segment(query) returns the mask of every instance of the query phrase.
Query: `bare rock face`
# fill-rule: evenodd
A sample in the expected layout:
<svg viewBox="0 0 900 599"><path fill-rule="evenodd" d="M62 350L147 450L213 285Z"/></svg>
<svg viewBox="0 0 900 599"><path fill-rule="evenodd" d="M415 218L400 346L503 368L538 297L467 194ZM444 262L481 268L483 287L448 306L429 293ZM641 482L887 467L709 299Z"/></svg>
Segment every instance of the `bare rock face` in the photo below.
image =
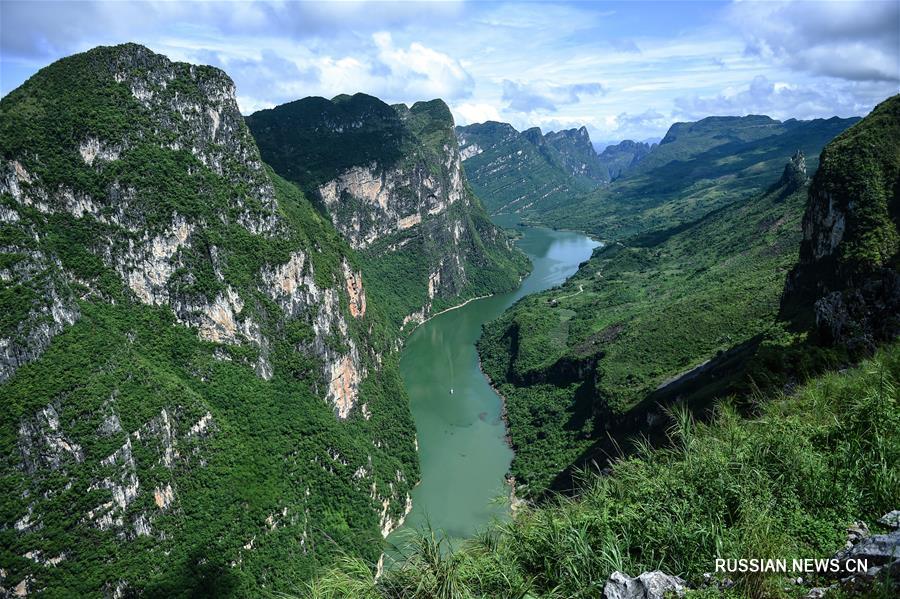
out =
<svg viewBox="0 0 900 599"><path fill-rule="evenodd" d="M895 141L900 133L900 95L881 103L871 114L836 138L822 152L819 168L813 179L803 220L803 236L799 263L788 276L781 307L789 315L809 320L814 316L815 326L824 341L845 346L854 351L870 352L878 342L895 338L900 332L900 277L897 271L897 258L900 241L897 218L900 213L900 159ZM792 162L785 170L785 177L791 180L799 179L799 167Z"/></svg>
<svg viewBox="0 0 900 599"><path fill-rule="evenodd" d="M782 198L799 190L806 184L808 180L805 156L801 150L797 151L786 164L781 177L772 187L770 191L778 190Z"/></svg>
<svg viewBox="0 0 900 599"><path fill-rule="evenodd" d="M275 566L258 562L281 554L285 565L321 560L319 544L343 536L346 550L402 523L417 476L412 429L392 350L395 345L355 251L300 190L270 174L236 104L234 83L218 69L173 62L138 45L94 49L53 63L0 101L0 224L4 231L0 255L0 396L9 397L0 424L13 452L0 468L8 497L10 554L22 558L0 570L0 592L92 595L158 594L163 587L207 592L223 578L237 596L271 584ZM402 233L418 225L403 212L391 226ZM443 201L426 196L423 217ZM342 514L353 505L353 522L325 515ZM215 576L193 576L215 561Z"/></svg>
<svg viewBox="0 0 900 599"><path fill-rule="evenodd" d="M355 249L367 248L380 239L419 225L424 218L442 213L451 205L464 197L459 153L449 148L448 171L445 176L435 176L424 163L384 168L375 163L368 166L353 167L318 188L318 195L330 210L334 224ZM347 210L348 205L355 208Z"/></svg>
<svg viewBox="0 0 900 599"><path fill-rule="evenodd" d="M900 529L900 510L893 510L885 514L878 520L879 523L885 526L895 529Z"/></svg>
<svg viewBox="0 0 900 599"><path fill-rule="evenodd" d="M403 283L388 288L390 315L396 326L425 319L436 305L444 307L459 300L507 288L518 283L519 259L503 233L490 222L482 206L469 189L449 109L442 100L392 106L364 93L330 99L306 98L251 115L247 120L266 160L278 174L294 182L316 197L343 238L363 255L380 276ZM351 303L351 312L361 309Z"/></svg>
<svg viewBox="0 0 900 599"><path fill-rule="evenodd" d="M45 222L60 214L100 225L90 251L121 275L140 302L157 305L170 304L183 322L192 322L197 302L177 298L172 275L193 265L184 258L194 248L195 232L207 223L174 210L161 222L153 220L158 194L164 193L157 182L137 186L114 175L122 161L130 161L134 152L146 152L148 146L164 150L186 150L224 185L245 189L245 196L234 195L223 208L230 210L234 223L252 234L270 237L285 232L278 216L274 190L236 104L233 82L219 70L173 62L138 45L128 45L115 49L100 49L80 57L89 62L92 75L106 84L123 86L136 104L132 118L154 123L152 131L141 127L126 128L115 139L104 139L98 134L90 134L69 152L74 162L94 170L105 189L98 193L52 181L56 175L39 164L29 166L30 154L0 163L0 191L14 202L4 207L2 215L26 237L38 243L4 248L4 252L26 254L28 259L17 263L3 279L9 284L37 278L42 286L34 301L28 318L20 320L13 335L0 330L0 382L10 376L20 366L40 356L55 335L77 320L79 312L71 286L78 276L65 270L58 257L47 253L41 244L46 224L20 219L19 210L36 210Z"/></svg>
<svg viewBox="0 0 900 599"><path fill-rule="evenodd" d="M603 599L663 599L669 596L683 596L687 588L686 582L680 578L666 574L660 571L646 572L632 579L622 572L616 571L610 577L604 586Z"/></svg>

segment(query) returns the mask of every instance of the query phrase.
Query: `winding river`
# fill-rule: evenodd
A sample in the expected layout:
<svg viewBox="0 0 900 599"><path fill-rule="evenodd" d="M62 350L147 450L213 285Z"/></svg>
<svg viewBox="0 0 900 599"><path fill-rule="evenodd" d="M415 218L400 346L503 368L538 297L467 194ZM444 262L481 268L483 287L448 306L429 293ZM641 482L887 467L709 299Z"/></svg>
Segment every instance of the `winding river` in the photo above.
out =
<svg viewBox="0 0 900 599"><path fill-rule="evenodd" d="M420 326L408 340L401 356L401 373L410 397L411 409L417 428L422 480L412 492L413 508L404 525L389 537L389 544L402 547L404 530L420 528L429 523L434 530L454 539L468 538L493 519L506 517L509 509L509 489L504 480L513 455L505 439L505 425L501 418L502 402L480 370L475 346L483 324L498 317L517 300L525 296L560 284L577 270L579 263L587 259L598 243L579 233L527 226L517 244L533 262L533 271L514 292L479 299L439 315ZM514 226L514 217L496 217L495 222L502 226Z"/></svg>

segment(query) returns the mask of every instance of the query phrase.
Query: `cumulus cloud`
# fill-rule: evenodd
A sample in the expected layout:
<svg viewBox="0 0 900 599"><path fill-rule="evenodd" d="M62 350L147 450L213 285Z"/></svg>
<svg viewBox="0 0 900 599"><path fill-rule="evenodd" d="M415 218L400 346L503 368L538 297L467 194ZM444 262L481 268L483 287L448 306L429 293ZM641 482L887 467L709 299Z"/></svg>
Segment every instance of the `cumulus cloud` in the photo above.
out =
<svg viewBox="0 0 900 599"><path fill-rule="evenodd" d="M730 15L731 20L743 33L746 39L746 54L777 62L798 71L855 81L900 81L900 3L895 0L847 0L838 2L738 2L733 5Z"/></svg>
<svg viewBox="0 0 900 599"><path fill-rule="evenodd" d="M478 102L468 102L459 104L451 105L451 110L457 125L466 125L476 123L482 123L488 121L501 121L503 120L496 106L490 103Z"/></svg>
<svg viewBox="0 0 900 599"><path fill-rule="evenodd" d="M459 61L447 55L415 42L404 48L394 45L391 34L386 32L378 32L373 37L378 50L377 55L378 66L385 67L379 75L385 75L400 86L393 94L429 99L439 97L446 99L456 99L470 95L475 82Z"/></svg>
<svg viewBox="0 0 900 599"><path fill-rule="evenodd" d="M0 89L6 94L51 60L96 46L135 41L177 60L220 66L235 80L240 108L246 113L306 96L366 92L392 103L444 97L460 123L502 120L522 129L537 125L544 130L586 125L595 139L647 138L663 134L673 120L699 118L713 114L767 113L777 118L862 115L887 96L897 92L900 7L897 1L802 2L739 2L712 10L707 3L661 3L649 11L644 3L621 3L612 11L596 3L428 2L292 1L137 1L89 0L67 1L0 0Z"/></svg>
<svg viewBox="0 0 900 599"><path fill-rule="evenodd" d="M670 122L668 117L654 109L649 109L637 114L633 114L626 112L621 113L615 117L614 122L617 129L627 131L645 129L657 129L665 126Z"/></svg>
<svg viewBox="0 0 900 599"><path fill-rule="evenodd" d="M803 85L785 82L774 82L762 75L754 77L747 87L726 89L714 96L695 97L680 97L675 99L675 114L689 121L712 115L731 115L764 114L778 119L797 118L801 119L826 118L833 116L850 116L864 114L883 97L880 86L856 82L840 85L818 83L814 85Z"/></svg>
<svg viewBox="0 0 900 599"><path fill-rule="evenodd" d="M370 2L362 0L336 2L232 1L189 1L185 2L86 0L74 2L62 0L3 0L0 24L0 51L7 56L26 57L45 57L81 50L85 44L100 40L138 40L176 35L177 29L190 30L190 35L217 38L224 36L253 36L282 37L298 40L343 38L348 31L366 35L380 30L405 28L411 25L451 21L462 14L463 3L458 0L435 2Z"/></svg>
<svg viewBox="0 0 900 599"><path fill-rule="evenodd" d="M509 109L519 112L528 113L540 111L556 112L559 105L577 104L583 96L593 96L603 94L607 91L602 84L598 83L551 84L546 82L518 82L505 79L502 84L502 101L506 102Z"/></svg>

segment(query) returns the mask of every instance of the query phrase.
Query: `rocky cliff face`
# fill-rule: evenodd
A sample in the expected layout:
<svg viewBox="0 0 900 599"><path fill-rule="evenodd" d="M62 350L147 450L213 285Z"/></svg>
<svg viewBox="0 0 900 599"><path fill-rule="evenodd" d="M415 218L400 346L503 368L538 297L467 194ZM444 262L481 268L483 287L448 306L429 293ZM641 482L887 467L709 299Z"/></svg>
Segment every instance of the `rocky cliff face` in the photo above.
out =
<svg viewBox="0 0 900 599"><path fill-rule="evenodd" d="M2 100L0 189L0 383L6 408L0 422L4 487L3 586L80 594L165 593L167 589L216 588L224 592L294 581L332 550L329 543L376 558L378 548L365 540L388 529L408 511L408 491L417 477L413 432L398 374L394 344L380 310L372 310L360 258L296 187L269 173L235 103L233 82L218 69L172 62L139 45L95 49L52 64Z"/></svg>
<svg viewBox="0 0 900 599"><path fill-rule="evenodd" d="M466 171L476 192L491 213L525 211L553 201L564 201L576 194L591 190L609 181L607 168L600 162L585 128L565 130L544 135L539 128L532 128L520 133L507 123L488 122L456 128Z"/></svg>
<svg viewBox="0 0 900 599"><path fill-rule="evenodd" d="M583 126L579 128L547 133L544 137L545 143L554 149L560 162L567 172L577 179L581 180L586 186L597 186L609 183L610 179L608 169L597 154L590 139L587 129Z"/></svg>
<svg viewBox="0 0 900 599"><path fill-rule="evenodd" d="M442 100L391 107L370 96L359 94L332 99L308 98L251 115L247 120L267 160L278 173L295 181L320 201L324 211L349 244L361 251L372 279L388 283L373 289L399 327L421 321L436 310L473 296L513 287L523 269L523 261L503 233L491 224L476 197L470 192L461 164L463 159L454 135L452 116ZM318 136L325 136L328 145L308 143Z"/></svg>
<svg viewBox="0 0 900 599"><path fill-rule="evenodd" d="M606 167L609 181L617 179L642 161L656 145L643 142L637 142L630 140L625 140L617 144L606 147L599 155L600 160Z"/></svg>
<svg viewBox="0 0 900 599"><path fill-rule="evenodd" d="M815 327L825 340L847 346L851 349L870 351L876 342L895 338L900 332L900 276L898 270L900 203L900 152L896 143L900 130L900 96L894 96L876 107L871 114L831 142L822 152L819 169L813 179L803 220L803 238L799 263L789 275L782 304L786 311L801 317L814 315Z"/></svg>

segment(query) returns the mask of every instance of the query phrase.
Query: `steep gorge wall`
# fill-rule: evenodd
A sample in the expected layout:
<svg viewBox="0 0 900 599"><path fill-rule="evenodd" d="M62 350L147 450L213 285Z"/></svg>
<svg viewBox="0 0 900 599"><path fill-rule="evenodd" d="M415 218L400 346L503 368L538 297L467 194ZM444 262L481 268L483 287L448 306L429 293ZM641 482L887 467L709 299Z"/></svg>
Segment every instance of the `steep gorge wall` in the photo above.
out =
<svg viewBox="0 0 900 599"><path fill-rule="evenodd" d="M307 98L252 115L247 119L267 162L279 173L299 184L320 201L325 212L347 241L361 252L369 276L391 319L400 327L424 320L429 314L467 298L514 287L526 267L524 258L512 247L506 235L491 223L467 184L449 109L441 100L391 107L370 96L359 94L331 99ZM320 144L309 144L310 138L324 136Z"/></svg>
<svg viewBox="0 0 900 599"><path fill-rule="evenodd" d="M294 186L269 173L236 105L232 80L216 69L173 62L142 47L127 45L93 50L52 64L2 100L0 181L0 385L6 406L0 421L4 516L1 587L23 593L67 590L84 595L211 588L240 595L263 584L288 588L340 549L377 559L378 542L408 512L409 490L418 477L412 425L398 373L394 336L378 308L373 311L359 256Z"/></svg>
<svg viewBox="0 0 900 599"><path fill-rule="evenodd" d="M799 263L788 275L782 305L785 314L810 323L823 341L848 347L852 351L870 353L878 343L895 339L900 332L900 277L897 270L900 259L900 149L896 142L900 132L900 96L895 96L878 105L871 114L839 136L823 150L810 190L803 220L803 236Z"/></svg>

